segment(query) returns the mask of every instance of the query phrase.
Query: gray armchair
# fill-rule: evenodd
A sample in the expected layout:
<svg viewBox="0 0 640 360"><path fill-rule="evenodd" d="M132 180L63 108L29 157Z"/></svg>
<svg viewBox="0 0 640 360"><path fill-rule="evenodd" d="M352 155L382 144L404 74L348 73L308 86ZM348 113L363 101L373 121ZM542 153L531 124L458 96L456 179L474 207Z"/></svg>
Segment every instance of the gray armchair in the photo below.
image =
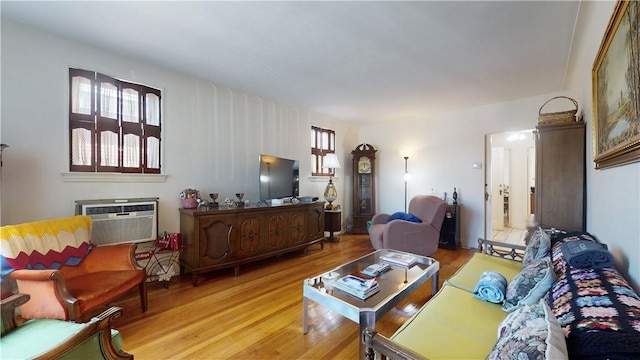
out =
<svg viewBox="0 0 640 360"><path fill-rule="evenodd" d="M419 195L411 199L408 209L408 213L418 218L423 222L413 222L400 219L396 219L388 222L389 214L381 213L374 215L369 231L370 239L373 246L376 250L381 249L393 249L425 256L429 256L436 252L439 242L440 233L444 218L447 206L445 202L436 196L426 195Z"/></svg>

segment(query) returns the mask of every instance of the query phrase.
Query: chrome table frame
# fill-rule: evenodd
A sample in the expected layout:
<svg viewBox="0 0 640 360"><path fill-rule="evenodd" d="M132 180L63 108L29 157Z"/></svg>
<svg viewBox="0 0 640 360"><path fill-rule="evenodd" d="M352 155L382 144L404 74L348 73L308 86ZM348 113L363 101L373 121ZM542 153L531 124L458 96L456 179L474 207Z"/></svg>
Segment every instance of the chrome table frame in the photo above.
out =
<svg viewBox="0 0 640 360"><path fill-rule="evenodd" d="M439 275L439 262L433 258L412 254L408 254L417 257L418 263L409 268L393 265L389 271L381 274L377 277L381 290L367 299L361 300L336 290L326 290L322 281L322 275L331 272L339 273L340 277L350 274L366 278L368 278L358 272L373 263L383 262L380 257L389 253L405 253L398 251L386 249L381 249L311 278L304 280L303 289L303 333L308 334L308 300L311 300L359 324L360 329L359 340L366 328L375 329L376 321L428 280L432 278L432 295L438 291ZM365 344L360 340L359 353L359 358L364 359L365 355Z"/></svg>

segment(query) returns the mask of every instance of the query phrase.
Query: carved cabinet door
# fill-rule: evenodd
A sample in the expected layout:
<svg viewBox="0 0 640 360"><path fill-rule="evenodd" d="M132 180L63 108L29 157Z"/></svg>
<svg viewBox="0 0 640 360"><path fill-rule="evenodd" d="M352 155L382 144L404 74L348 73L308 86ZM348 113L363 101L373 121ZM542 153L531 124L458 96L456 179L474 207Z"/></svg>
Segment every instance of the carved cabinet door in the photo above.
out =
<svg viewBox="0 0 640 360"><path fill-rule="evenodd" d="M291 240L292 244L298 244L307 241L307 235L306 212L301 210L297 211L291 213Z"/></svg>
<svg viewBox="0 0 640 360"><path fill-rule="evenodd" d="M200 219L199 227L198 246L199 254L198 258L200 267L228 261L235 257L234 251L236 246L235 231L234 232L235 216L224 217L226 216L214 216Z"/></svg>

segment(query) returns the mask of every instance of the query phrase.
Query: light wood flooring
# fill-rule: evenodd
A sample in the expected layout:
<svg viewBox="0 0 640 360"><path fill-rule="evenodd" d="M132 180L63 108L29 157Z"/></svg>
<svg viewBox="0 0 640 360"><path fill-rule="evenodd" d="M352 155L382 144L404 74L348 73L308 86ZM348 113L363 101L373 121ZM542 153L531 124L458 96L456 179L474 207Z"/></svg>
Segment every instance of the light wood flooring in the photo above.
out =
<svg viewBox="0 0 640 360"><path fill-rule="evenodd" d="M212 272L198 287L193 287L187 275L167 289L149 286L149 311L141 313L137 291L132 292L114 304L125 308L124 314L114 325L122 334L125 349L139 359L357 359L359 342L358 325L343 317L311 301L309 308L309 334L302 334L302 284L303 280L373 251L367 235L342 235L338 243L326 243L322 251L319 245L310 246L306 257L301 251L243 266L238 277L233 276L233 269ZM427 281L409 297L377 322L376 329L383 335L390 336L431 297L431 281ZM474 250L465 249L451 250L439 249L434 257L440 261L440 283L444 281L472 256Z"/></svg>
<svg viewBox="0 0 640 360"><path fill-rule="evenodd" d="M525 245L524 238L528 230L524 229L510 228L506 227L501 230L496 231L492 231L492 238L491 240L503 242L516 245Z"/></svg>

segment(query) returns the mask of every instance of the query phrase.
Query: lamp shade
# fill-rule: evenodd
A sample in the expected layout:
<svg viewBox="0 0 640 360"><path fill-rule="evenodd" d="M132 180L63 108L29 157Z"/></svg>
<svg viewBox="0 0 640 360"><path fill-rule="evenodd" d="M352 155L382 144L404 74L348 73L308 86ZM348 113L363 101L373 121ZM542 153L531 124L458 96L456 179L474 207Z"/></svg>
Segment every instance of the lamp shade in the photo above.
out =
<svg viewBox="0 0 640 360"><path fill-rule="evenodd" d="M322 167L326 169L335 169L340 168L340 166L337 155L334 153L329 153L324 156L323 161L323 165Z"/></svg>

